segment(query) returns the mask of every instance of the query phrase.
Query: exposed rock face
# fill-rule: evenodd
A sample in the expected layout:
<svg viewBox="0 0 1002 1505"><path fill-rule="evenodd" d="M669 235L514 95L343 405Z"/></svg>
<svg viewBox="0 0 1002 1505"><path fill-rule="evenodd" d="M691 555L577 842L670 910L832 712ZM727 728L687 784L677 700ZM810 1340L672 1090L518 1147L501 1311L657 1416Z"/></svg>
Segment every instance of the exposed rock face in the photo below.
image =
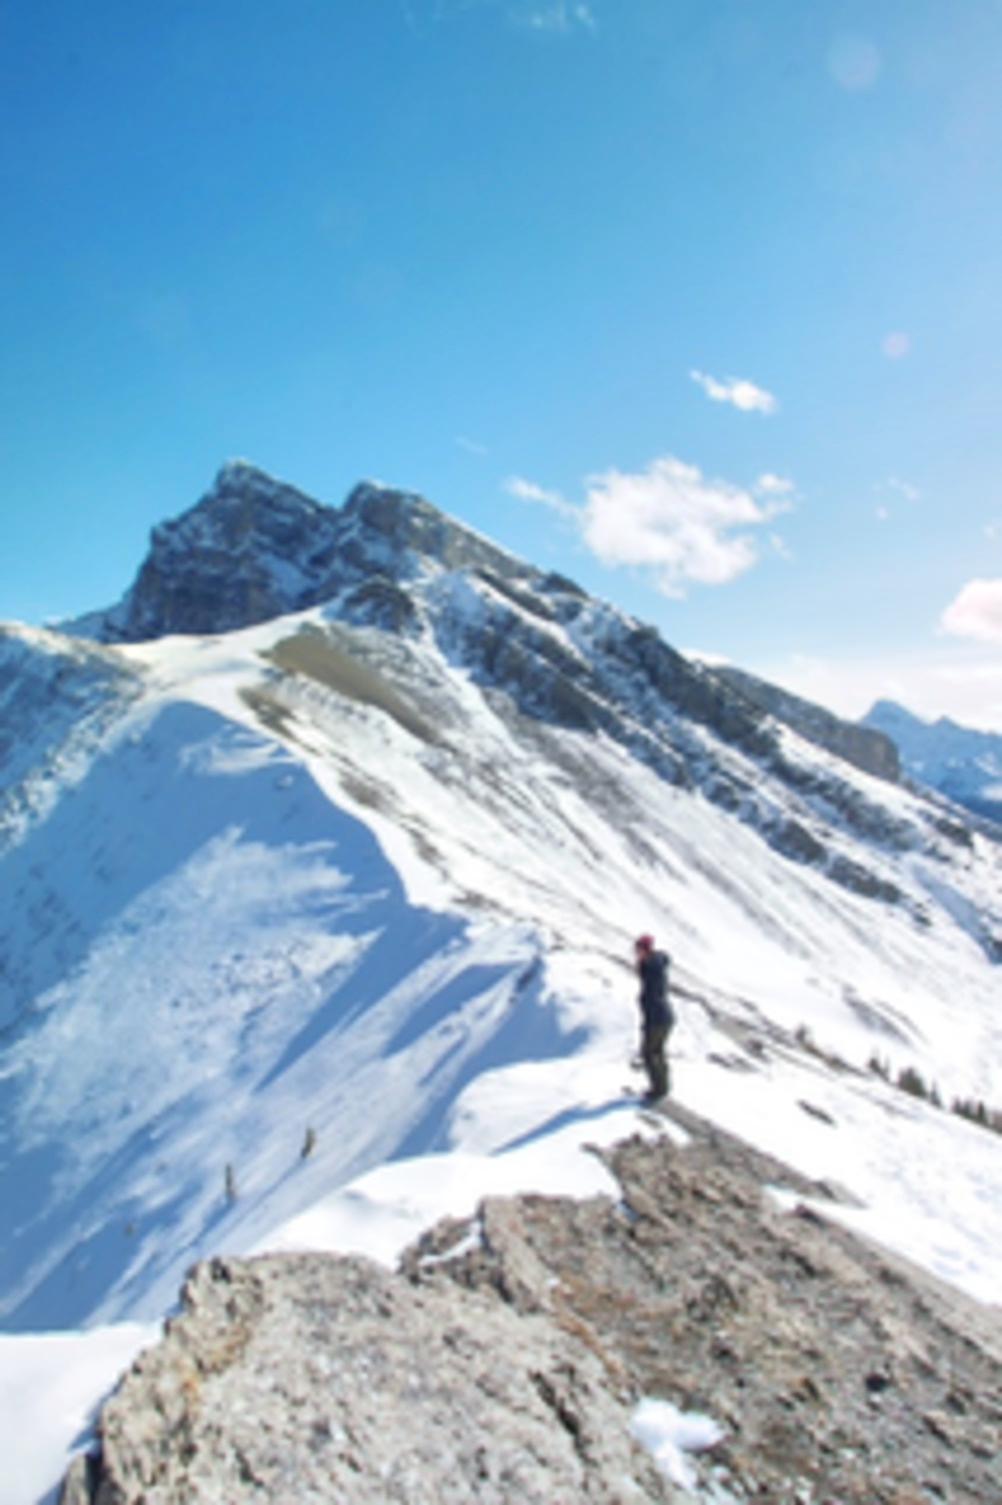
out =
<svg viewBox="0 0 1002 1505"><path fill-rule="evenodd" d="M698 1139L682 1151L633 1139L610 1156L624 1194L620 1207L527 1197L481 1209L481 1247L427 1267L427 1256L467 1233L462 1226L434 1231L404 1262L417 1280L460 1279L477 1289L490 1285L522 1311L546 1310L627 1374L634 1389L708 1412L727 1428L728 1437L713 1453L734 1498L776 1501L831 1500L843 1505L910 1505L935 1500L985 1505L1002 1497L1002 1461L997 1444L1002 1417L1002 1327L998 1311L978 1307L914 1268L871 1247L805 1206L794 1216L780 1212L762 1192L763 1182L830 1197L831 1193L673 1107Z"/></svg>
<svg viewBox="0 0 1002 1505"><path fill-rule="evenodd" d="M447 1220L410 1250L397 1277L361 1260L302 1256L202 1265L188 1285L185 1311L159 1348L142 1358L102 1414L100 1462L75 1466L62 1505L170 1505L192 1502L444 1502L626 1502L693 1499L657 1474L629 1438L630 1403L644 1393L707 1412L726 1428L726 1438L698 1460L701 1500L789 1505L826 1501L847 1505L995 1505L1002 1496L1002 1331L997 1310L982 1308L860 1241L811 1209L782 1214L763 1191L762 1182L783 1182L802 1195L833 1196L675 1108L695 1138L685 1149L633 1139L608 1157L624 1192L620 1204L530 1196L485 1201L472 1224Z"/></svg>
<svg viewBox="0 0 1002 1505"><path fill-rule="evenodd" d="M430 556L449 569L482 567L513 575L534 573L482 538L457 524L416 495L368 483L357 486L342 509L328 507L243 461L223 465L211 489L192 509L152 530L150 550L130 591L117 607L68 626L107 641L140 641L172 634L212 634L237 629L329 600L347 586L369 580L382 569L402 578L412 571L414 556Z"/></svg>
<svg viewBox="0 0 1002 1505"><path fill-rule="evenodd" d="M833 753L866 772L895 783L899 779L901 770L898 750L892 738L874 722L865 724L845 721L817 705L743 671L727 666L714 671L719 677L739 691L750 701L815 744Z"/></svg>
<svg viewBox="0 0 1002 1505"><path fill-rule="evenodd" d="M368 1505L448 1505L475 1500L490 1505L673 1500L669 1487L629 1435L627 1398L599 1358L543 1317L525 1317L487 1292L468 1293L450 1282L417 1287L364 1260L295 1255L247 1262L215 1261L197 1268L184 1293L185 1314L171 1325L161 1346L142 1358L102 1415L102 1459L95 1487L87 1482L88 1465L78 1465L63 1495L63 1503L93 1501L98 1505L233 1505L252 1500L294 1505L315 1501Z"/></svg>
<svg viewBox="0 0 1002 1505"><path fill-rule="evenodd" d="M224 465L210 491L188 512L153 529L149 553L126 599L98 624L98 634L107 640L133 641L173 634L210 634L257 622L321 599L337 549L337 513L245 464Z"/></svg>
<svg viewBox="0 0 1002 1505"><path fill-rule="evenodd" d="M211 491L190 511L154 530L151 550L132 589L118 607L71 625L71 630L112 642L179 633L213 634L321 604L328 620L416 641L429 635L507 708L544 725L604 734L676 786L697 790L747 824L789 859L817 868L845 888L884 902L898 902L900 891L889 875L838 850L839 827L896 854L924 846L927 834L824 766L791 753L784 724L828 751L885 780L898 777L897 750L884 734L852 724L738 671L709 670L672 649L656 630L589 596L561 575L543 573L502 550L415 495L368 483L357 486L341 509L329 508L240 461L223 467Z"/></svg>

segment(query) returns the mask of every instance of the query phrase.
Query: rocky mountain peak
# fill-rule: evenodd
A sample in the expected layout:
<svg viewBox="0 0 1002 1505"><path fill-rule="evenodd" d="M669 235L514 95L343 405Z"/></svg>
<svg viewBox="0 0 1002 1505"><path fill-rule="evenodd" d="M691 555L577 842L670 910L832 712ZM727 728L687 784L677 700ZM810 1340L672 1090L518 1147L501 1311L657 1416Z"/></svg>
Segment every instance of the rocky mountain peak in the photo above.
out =
<svg viewBox="0 0 1002 1505"><path fill-rule="evenodd" d="M171 634L212 636L322 605L330 621L403 635L419 621L450 657L532 722L606 735L678 788L698 785L711 801L735 813L787 857L821 867L833 880L857 893L897 902L898 886L830 848L831 820L901 850L922 837L863 792L844 785L837 772L803 765L784 751L783 723L842 759L892 782L899 772L895 745L880 732L847 723L738 671L710 671L677 653L651 628L590 597L561 576L541 573L415 494L368 480L356 486L342 508L327 507L244 461L224 465L209 492L189 511L154 530L150 552L122 605L70 629L106 642L147 640ZM795 797L797 817L761 791L764 769ZM707 734L732 750L722 757L707 755Z"/></svg>
<svg viewBox="0 0 1002 1505"><path fill-rule="evenodd" d="M69 632L107 642L145 640L172 634L212 634L232 630L319 604L377 574L408 579L428 560L446 568L487 571L508 581L533 577L535 572L416 494L368 480L357 485L342 508L327 506L242 459L224 463L209 490L193 507L153 529L148 554L130 591L118 606L68 624Z"/></svg>
<svg viewBox="0 0 1002 1505"><path fill-rule="evenodd" d="M536 571L472 529L455 520L415 493L402 491L368 480L353 488L343 510L345 519L360 524L364 531L382 538L399 556L416 554L432 559L448 569L469 569L485 571L509 581L535 579Z"/></svg>
<svg viewBox="0 0 1002 1505"><path fill-rule="evenodd" d="M929 725L905 707L891 700L885 698L876 700L867 715L861 718L862 724L880 726L890 734L891 728L900 727L912 729Z"/></svg>
<svg viewBox="0 0 1002 1505"><path fill-rule="evenodd" d="M224 526L232 519L242 517L246 524L267 528L270 519L276 516L297 517L303 521L314 521L324 514L332 511L291 485L276 478L246 460L236 459L223 463L209 491L191 508L179 518L162 526L167 529L189 526L197 519Z"/></svg>

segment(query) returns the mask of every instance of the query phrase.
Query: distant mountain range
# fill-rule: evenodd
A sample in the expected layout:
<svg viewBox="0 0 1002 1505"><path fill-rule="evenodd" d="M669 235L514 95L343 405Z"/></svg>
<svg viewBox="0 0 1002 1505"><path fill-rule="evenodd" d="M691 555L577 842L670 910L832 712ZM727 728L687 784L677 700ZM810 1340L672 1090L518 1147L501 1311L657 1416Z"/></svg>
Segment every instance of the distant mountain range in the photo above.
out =
<svg viewBox="0 0 1002 1505"><path fill-rule="evenodd" d="M930 786L975 813L1002 823L1002 735L963 727L944 716L933 722L922 719L894 701L878 700L860 723L864 726L884 734L894 742L900 754L902 770L914 780Z"/></svg>

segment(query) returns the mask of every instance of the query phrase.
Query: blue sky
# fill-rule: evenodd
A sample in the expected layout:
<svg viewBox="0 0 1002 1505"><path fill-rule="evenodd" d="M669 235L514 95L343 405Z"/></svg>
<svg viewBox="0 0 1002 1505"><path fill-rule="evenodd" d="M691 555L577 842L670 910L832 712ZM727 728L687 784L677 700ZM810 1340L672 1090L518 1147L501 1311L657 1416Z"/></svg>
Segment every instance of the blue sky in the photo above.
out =
<svg viewBox="0 0 1002 1505"><path fill-rule="evenodd" d="M1002 727L1002 109L1002 4L997 0L344 0L0 1L0 185L8 212L2 246L0 617L38 622L116 600L137 570L152 524L193 504L224 459L242 455L333 504L363 475L412 488L541 565L560 569L659 627L674 645L721 655L856 715L883 692L921 711Z"/></svg>

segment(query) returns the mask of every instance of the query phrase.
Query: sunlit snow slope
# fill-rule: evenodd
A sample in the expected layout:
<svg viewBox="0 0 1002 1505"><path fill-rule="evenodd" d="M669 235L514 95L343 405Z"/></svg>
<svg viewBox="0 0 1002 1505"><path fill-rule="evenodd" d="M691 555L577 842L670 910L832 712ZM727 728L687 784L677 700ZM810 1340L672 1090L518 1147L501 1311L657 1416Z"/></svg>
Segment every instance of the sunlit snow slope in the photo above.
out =
<svg viewBox="0 0 1002 1505"><path fill-rule="evenodd" d="M384 549L373 610L358 604L366 558L330 601L240 630L101 647L51 633L8 630L0 641L0 734L6 771L0 829L0 1200L7 1226L0 1261L0 1323L15 1332L156 1317L197 1255L250 1248L342 1185L390 1160L454 1148L475 1159L605 1111L619 1099L636 1026L628 943L650 929L672 953L679 1015L675 1073L679 1097L818 1174L838 1174L867 1203L890 1197L910 1249L981 1294L1002 1240L998 1138L889 1089L865 1070L871 1056L917 1067L943 1094L992 1098L1002 1041L999 1001L1000 847L924 802L767 723L761 738L705 712L703 677L686 683L691 707L672 700L648 663L652 637L617 613L556 588L552 609L452 557L409 552L404 606L384 575L397 556ZM799 1026L849 1069L838 1070L796 1045ZM587 688L546 676L575 662L588 666ZM974 1217L973 1243L956 1242L951 1224Z"/></svg>

